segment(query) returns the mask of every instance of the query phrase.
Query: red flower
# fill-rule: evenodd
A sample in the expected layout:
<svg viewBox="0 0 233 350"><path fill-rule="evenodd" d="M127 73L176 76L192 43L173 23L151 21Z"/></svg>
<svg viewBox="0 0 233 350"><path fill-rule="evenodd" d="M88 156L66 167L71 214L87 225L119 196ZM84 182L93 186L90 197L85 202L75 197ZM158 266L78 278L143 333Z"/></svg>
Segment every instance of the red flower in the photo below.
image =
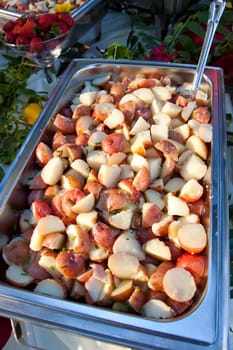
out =
<svg viewBox="0 0 233 350"><path fill-rule="evenodd" d="M150 56L145 58L145 60L153 60L157 61L170 62L174 60L178 55L176 54L170 54L165 51L165 47L164 44L162 44L154 48L153 49Z"/></svg>

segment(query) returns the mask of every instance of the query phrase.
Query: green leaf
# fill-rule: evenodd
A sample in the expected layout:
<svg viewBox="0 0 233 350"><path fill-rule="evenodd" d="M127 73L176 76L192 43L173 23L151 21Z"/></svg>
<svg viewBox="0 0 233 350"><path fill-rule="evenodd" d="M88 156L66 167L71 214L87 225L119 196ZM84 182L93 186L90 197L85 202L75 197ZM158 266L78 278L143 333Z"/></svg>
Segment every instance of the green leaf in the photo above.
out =
<svg viewBox="0 0 233 350"><path fill-rule="evenodd" d="M201 25L200 23L192 21L190 21L187 26L187 29L191 31L197 35L198 36L203 38L205 35L205 31Z"/></svg>

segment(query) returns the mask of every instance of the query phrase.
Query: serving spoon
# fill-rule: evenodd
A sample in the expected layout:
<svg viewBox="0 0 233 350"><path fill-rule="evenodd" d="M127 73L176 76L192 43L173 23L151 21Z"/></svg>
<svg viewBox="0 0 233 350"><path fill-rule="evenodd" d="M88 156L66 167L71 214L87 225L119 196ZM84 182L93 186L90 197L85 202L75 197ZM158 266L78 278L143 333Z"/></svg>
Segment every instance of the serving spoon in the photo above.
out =
<svg viewBox="0 0 233 350"><path fill-rule="evenodd" d="M192 84L192 89L194 92L197 91L201 82L204 71L208 57L209 53L214 37L217 28L221 17L223 13L225 8L226 2L225 0L214 0L211 4L209 10L209 16L208 20L206 33L205 35L203 44L199 58L197 66Z"/></svg>

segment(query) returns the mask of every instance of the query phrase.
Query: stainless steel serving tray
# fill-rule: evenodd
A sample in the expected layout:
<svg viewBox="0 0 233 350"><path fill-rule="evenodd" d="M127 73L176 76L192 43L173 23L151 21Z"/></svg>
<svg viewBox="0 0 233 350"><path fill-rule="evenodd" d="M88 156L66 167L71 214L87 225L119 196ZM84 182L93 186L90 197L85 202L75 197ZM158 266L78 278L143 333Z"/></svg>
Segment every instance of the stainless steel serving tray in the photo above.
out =
<svg viewBox="0 0 233 350"><path fill-rule="evenodd" d="M228 221L227 177L226 156L226 132L224 102L224 90L222 69L207 67L202 81L209 89L212 107L213 142L212 147L212 184L211 195L208 274L206 289L198 304L189 314L173 320L165 321L147 319L141 316L119 313L98 307L81 304L65 300L59 300L14 287L10 286L4 282L4 276L0 284L0 314L14 319L30 321L36 324L58 329L83 335L104 341L139 349L171 349L227 349L229 325L229 252ZM75 92L81 88L83 81L90 80L110 72L117 77L151 70L169 76L178 83L192 81L194 73L194 66L135 61L115 61L78 59L72 61L60 80L36 123L33 127L14 161L11 166L8 175L0 185L0 221L4 218L5 210L10 204L10 197L16 188L25 169L29 166L35 147L47 132L54 117L61 107L67 104Z"/></svg>

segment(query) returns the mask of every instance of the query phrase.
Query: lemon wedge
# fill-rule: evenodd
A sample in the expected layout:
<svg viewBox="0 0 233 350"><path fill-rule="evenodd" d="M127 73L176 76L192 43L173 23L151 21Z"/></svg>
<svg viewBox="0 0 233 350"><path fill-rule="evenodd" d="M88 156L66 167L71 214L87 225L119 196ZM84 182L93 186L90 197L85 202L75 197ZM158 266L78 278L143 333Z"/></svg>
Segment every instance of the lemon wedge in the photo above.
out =
<svg viewBox="0 0 233 350"><path fill-rule="evenodd" d="M36 103L29 103L23 110L22 112L26 122L30 125L33 125L36 121L42 110L42 106L40 104Z"/></svg>

